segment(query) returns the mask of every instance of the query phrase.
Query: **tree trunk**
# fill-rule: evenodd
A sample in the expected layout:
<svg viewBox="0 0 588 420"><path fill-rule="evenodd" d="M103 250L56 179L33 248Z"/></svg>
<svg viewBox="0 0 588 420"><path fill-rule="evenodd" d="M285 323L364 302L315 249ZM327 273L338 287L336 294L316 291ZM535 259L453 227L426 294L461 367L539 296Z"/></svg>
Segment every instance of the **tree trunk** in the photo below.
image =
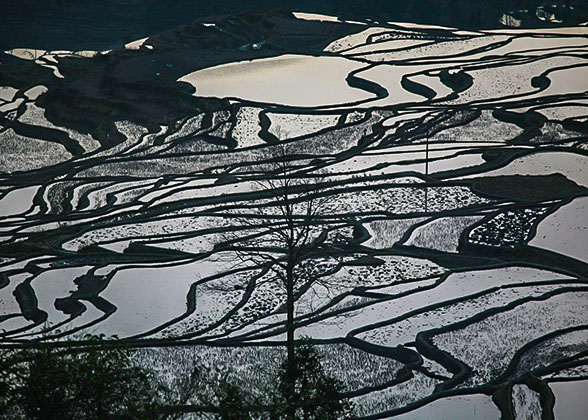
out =
<svg viewBox="0 0 588 420"><path fill-rule="evenodd" d="M293 288L289 285L287 289L287 321L286 325L287 333L287 352L288 362L292 365L295 361L295 356L294 333L294 293Z"/></svg>
<svg viewBox="0 0 588 420"><path fill-rule="evenodd" d="M289 263L288 266L286 275L287 285L286 283L287 300L286 304L287 310L287 320L286 324L287 336L287 359L286 382L286 397L287 403L286 412L288 420L295 420L295 413L296 409L295 404L295 389L296 371L297 369L295 355L295 349L294 334L295 330L294 321L294 277L293 273L294 265Z"/></svg>

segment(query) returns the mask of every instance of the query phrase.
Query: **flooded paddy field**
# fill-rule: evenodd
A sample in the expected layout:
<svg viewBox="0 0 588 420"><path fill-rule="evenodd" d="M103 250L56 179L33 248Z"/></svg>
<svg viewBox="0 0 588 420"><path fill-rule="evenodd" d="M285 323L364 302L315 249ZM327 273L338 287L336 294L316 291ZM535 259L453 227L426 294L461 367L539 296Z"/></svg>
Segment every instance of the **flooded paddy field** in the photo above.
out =
<svg viewBox="0 0 588 420"><path fill-rule="evenodd" d="M7 346L38 342L72 343L87 333L113 335L140 349L137 362L165 371L187 372L195 358L257 392L273 384L286 339L286 294L278 272L287 254L281 232L303 230L306 253L296 266L295 319L297 337L308 336L325 356L325 370L342 381L358 418L430 419L462 413L464 419L574 419L588 408L582 397L588 388L588 139L588 31L587 27L477 31L389 22L352 21L283 12L205 19L131 43L110 52L19 50L5 51L23 62L0 68L0 345Z"/></svg>

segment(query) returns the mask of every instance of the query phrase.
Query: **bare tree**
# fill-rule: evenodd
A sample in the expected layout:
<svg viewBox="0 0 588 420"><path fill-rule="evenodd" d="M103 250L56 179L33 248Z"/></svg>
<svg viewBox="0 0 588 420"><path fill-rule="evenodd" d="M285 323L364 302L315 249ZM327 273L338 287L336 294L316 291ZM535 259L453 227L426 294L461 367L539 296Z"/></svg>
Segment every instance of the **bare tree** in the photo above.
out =
<svg viewBox="0 0 588 420"><path fill-rule="evenodd" d="M290 386L293 395L296 374L295 331L295 302L301 292L316 279L303 270L303 263L316 254L327 238L327 229L321 228L321 220L328 200L320 195L320 178L303 176L290 164L291 156L287 146L274 146L277 151L267 163L264 179L256 181L259 188L259 196L266 199L248 216L241 219L244 226L255 228L257 232L251 235L232 239L233 248L241 259L259 266L266 266L273 274L286 293L286 337L287 354L286 387ZM294 418L293 411L287 418Z"/></svg>

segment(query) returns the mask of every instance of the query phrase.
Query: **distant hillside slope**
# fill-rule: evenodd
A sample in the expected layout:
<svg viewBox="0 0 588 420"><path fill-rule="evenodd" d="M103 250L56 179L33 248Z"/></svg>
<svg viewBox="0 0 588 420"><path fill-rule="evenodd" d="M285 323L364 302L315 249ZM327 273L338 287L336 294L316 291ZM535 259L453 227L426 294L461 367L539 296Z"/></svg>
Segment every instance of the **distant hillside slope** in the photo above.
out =
<svg viewBox="0 0 588 420"><path fill-rule="evenodd" d="M102 1L84 0L28 0L24 1L0 1L0 14L2 21L0 28L0 51L17 47L31 47L43 49L109 49L129 41L151 35L205 16L233 13L240 10L276 7L348 17L370 18L376 20L406 21L454 26L462 28L497 28L504 24L531 27L562 24L573 25L588 21L588 0L559 0L547 2L542 0L400 0L391 1L373 0L352 1L330 0L313 1L275 0L253 0L244 2L239 0L218 0L211 2L187 0L106 0Z"/></svg>

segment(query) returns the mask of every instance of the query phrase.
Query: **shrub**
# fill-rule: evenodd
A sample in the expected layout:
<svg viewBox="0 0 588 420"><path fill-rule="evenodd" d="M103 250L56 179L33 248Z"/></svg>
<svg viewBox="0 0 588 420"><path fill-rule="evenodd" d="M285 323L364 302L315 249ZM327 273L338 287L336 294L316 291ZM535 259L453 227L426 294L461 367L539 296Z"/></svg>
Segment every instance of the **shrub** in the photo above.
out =
<svg viewBox="0 0 588 420"><path fill-rule="evenodd" d="M130 357L131 350L121 346L106 348L101 337L86 337L95 343L90 350L73 350L65 351L46 346L20 350L4 350L0 362L0 420L32 419L55 420L81 419L155 419L164 418L159 409L163 406L163 397L166 391L146 370L132 365Z"/></svg>
<svg viewBox="0 0 588 420"><path fill-rule="evenodd" d="M285 419L308 420L341 420L349 417L352 405L342 396L343 384L338 380L326 374L321 363L322 356L316 350L309 340L305 339L300 345L296 347L293 366L290 366L288 360L283 363L280 373L280 383L278 394L275 398L275 409L270 415L270 420Z"/></svg>

